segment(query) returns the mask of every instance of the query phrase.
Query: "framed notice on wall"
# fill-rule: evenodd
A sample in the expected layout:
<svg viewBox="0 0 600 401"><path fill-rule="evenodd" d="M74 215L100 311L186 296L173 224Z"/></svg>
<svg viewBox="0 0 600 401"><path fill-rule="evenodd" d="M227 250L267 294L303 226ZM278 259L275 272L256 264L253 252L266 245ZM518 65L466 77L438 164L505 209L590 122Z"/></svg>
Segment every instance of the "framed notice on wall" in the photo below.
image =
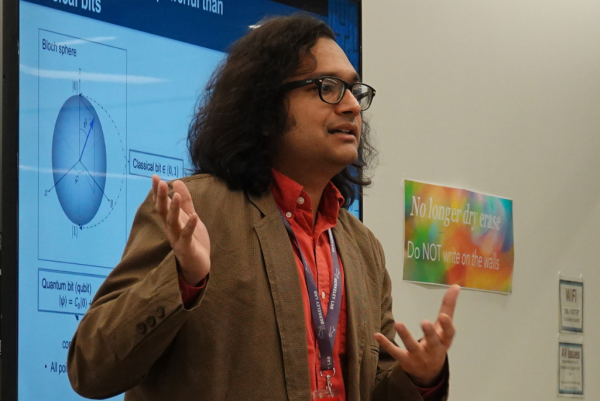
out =
<svg viewBox="0 0 600 401"><path fill-rule="evenodd" d="M584 284L582 280L567 279L561 278L559 281L559 293L560 315L560 327L562 332L583 333L584 312L583 308Z"/></svg>
<svg viewBox="0 0 600 401"><path fill-rule="evenodd" d="M583 344L579 343L563 342L559 342L559 361L558 394L564 396L568 396L582 398L584 394L584 369Z"/></svg>
<svg viewBox="0 0 600 401"><path fill-rule="evenodd" d="M461 189L405 180L405 207L404 280L445 285L458 284L463 287L505 293L512 292L512 283L514 259L513 221L512 200Z"/></svg>

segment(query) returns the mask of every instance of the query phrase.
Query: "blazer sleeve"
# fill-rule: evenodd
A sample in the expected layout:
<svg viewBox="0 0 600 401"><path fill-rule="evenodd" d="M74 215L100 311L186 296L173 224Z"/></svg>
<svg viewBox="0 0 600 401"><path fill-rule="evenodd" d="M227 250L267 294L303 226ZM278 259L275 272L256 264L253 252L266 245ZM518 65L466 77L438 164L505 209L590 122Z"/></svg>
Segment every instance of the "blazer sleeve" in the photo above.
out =
<svg viewBox="0 0 600 401"><path fill-rule="evenodd" d="M160 217L155 213L151 193L137 211L122 260L107 278L96 294L90 308L82 319L70 345L68 356L68 374L72 386L79 395L91 398L106 398L123 392L140 383L154 362L165 352L183 324L202 301L204 291L201 292L189 310L184 308L181 297L175 256L170 246Z"/></svg>
<svg viewBox="0 0 600 401"><path fill-rule="evenodd" d="M414 385L406 373L394 359L381 347L380 351L372 400L375 401L421 401L423 399L419 391ZM396 344L395 340L396 332L394 326L394 320L392 312L391 280L386 268L384 252L381 245L377 239L373 237L374 246L377 252L375 253L378 265L383 269L381 288L381 333L387 337L392 343ZM446 387L443 391L444 395L441 401L446 400L448 391L447 382L445 382Z"/></svg>

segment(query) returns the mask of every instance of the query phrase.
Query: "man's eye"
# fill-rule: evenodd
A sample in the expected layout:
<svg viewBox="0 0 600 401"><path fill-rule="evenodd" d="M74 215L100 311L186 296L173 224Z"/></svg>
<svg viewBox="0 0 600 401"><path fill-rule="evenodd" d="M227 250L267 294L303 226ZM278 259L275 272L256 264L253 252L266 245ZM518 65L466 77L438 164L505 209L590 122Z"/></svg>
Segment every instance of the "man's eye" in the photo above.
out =
<svg viewBox="0 0 600 401"><path fill-rule="evenodd" d="M322 93L330 93L334 91L335 89L335 85L327 83L324 83L321 85L321 89Z"/></svg>

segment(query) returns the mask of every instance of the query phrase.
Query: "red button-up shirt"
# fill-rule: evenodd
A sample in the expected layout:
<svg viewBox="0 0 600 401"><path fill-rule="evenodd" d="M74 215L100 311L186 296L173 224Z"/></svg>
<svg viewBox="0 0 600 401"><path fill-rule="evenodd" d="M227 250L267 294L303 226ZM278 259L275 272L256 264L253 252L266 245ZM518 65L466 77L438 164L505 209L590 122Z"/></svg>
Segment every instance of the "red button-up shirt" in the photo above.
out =
<svg viewBox="0 0 600 401"><path fill-rule="evenodd" d="M275 180L272 190L276 203L288 220L312 274L319 293L323 311L326 318L328 308L333 276L333 262L327 230L336 226L339 211L344 199L332 182L328 184L323 193L316 217L316 223L313 218L311 199L303 190L302 186L279 172L273 171ZM321 375L318 341L316 340L304 270L297 247L293 245L299 277L302 284L302 293L307 340L307 345L311 386L311 391L326 388L326 378ZM346 360L346 320L347 316L345 294L345 284L342 288L341 307L333 355L335 374L331 379L332 386L337 392L340 400L345 400L345 391L343 379L343 371ZM344 282L344 271L340 260L342 282Z"/></svg>

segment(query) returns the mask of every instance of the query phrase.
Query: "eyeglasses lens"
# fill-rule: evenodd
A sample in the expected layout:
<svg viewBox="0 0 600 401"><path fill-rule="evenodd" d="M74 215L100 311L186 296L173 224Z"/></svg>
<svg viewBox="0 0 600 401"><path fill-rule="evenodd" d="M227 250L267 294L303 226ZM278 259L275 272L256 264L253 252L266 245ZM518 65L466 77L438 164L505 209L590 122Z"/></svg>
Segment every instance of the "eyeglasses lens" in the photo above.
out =
<svg viewBox="0 0 600 401"><path fill-rule="evenodd" d="M341 81L329 78L325 78L322 82L320 88L322 97L324 101L335 104L339 102L343 96L344 90L344 85Z"/></svg>
<svg viewBox="0 0 600 401"><path fill-rule="evenodd" d="M340 80L333 78L325 78L321 81L320 90L321 98L326 102L332 104L336 104L341 101L347 88L345 84ZM368 109L372 101L373 93L369 86L358 83L351 86L352 93L358 102L362 110Z"/></svg>
<svg viewBox="0 0 600 401"><path fill-rule="evenodd" d="M370 105L372 97L372 93L371 89L367 86L362 84L354 85L352 89L353 94L357 100L362 110L366 110Z"/></svg>

